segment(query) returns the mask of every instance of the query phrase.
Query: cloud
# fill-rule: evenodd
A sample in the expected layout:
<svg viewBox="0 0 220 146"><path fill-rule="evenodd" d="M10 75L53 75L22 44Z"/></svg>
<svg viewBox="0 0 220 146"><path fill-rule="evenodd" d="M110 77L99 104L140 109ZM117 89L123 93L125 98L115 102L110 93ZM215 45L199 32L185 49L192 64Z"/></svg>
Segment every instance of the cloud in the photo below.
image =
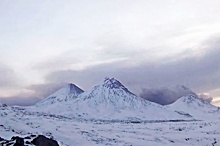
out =
<svg viewBox="0 0 220 146"><path fill-rule="evenodd" d="M27 87L27 89L32 91L32 95L30 96L34 97L33 96L41 98L44 98L55 92L59 89L63 87L63 86L67 84L63 83L46 83L44 84L35 84Z"/></svg>
<svg viewBox="0 0 220 146"><path fill-rule="evenodd" d="M164 58L155 62L151 61L144 61L140 63L133 63L133 59L135 61L136 57L125 60L120 60L111 62L107 62L96 65L88 66L86 68L79 70L80 69L59 70L55 69L56 71L49 72L45 77L45 84L32 85L25 88L33 93L29 95L30 99L32 97L42 98L47 96L59 88L66 83L73 83L78 85L85 90L89 89L107 76L114 77L122 82L129 89L136 94L144 96L144 92L145 93L150 91L147 89L152 89L151 94L147 93L150 95L156 94L157 91L161 93L165 98L163 99L159 98L154 100L159 103L166 104L172 102L178 98L179 94L172 92L167 89L160 91L160 87L164 87L176 85L184 85L188 87L197 93L203 93L220 87L220 66L219 61L220 51L220 47L218 44L219 38L214 38L207 41L200 45L198 50L188 49L189 50L178 55L168 58ZM10 85L15 79L6 82L5 85ZM146 54L151 55L150 52L141 52L143 53L138 52L137 54ZM113 56L117 54L117 51L113 51ZM122 47L125 51L127 49ZM101 55L102 51L98 54ZM16 96L19 97L25 97L23 96ZM56 62L55 60L52 62ZM169 100L168 95L170 98Z"/></svg>
<svg viewBox="0 0 220 146"><path fill-rule="evenodd" d="M173 87L167 88L169 87L158 88L142 89L142 93L141 91L140 96L141 97L145 99L159 104L164 105L170 104L174 102L181 97L186 96L190 94L196 94L188 88L184 86L179 86L181 85Z"/></svg>
<svg viewBox="0 0 220 146"><path fill-rule="evenodd" d="M213 101L213 96L212 98L209 94L201 93L203 94L198 94L198 97L210 103Z"/></svg>
<svg viewBox="0 0 220 146"><path fill-rule="evenodd" d="M141 91L140 96L141 97L145 99L162 105L166 105L170 104L174 102L180 98L184 96L189 96L187 95L192 94L197 95L197 97L202 99L210 103L212 102L213 98L211 97L207 94L196 94L196 93L192 91L188 88L182 85L177 85L179 86L171 87L166 87L156 88L142 89L142 93Z"/></svg>
<svg viewBox="0 0 220 146"><path fill-rule="evenodd" d="M186 52L182 53L170 58L166 58L156 62L150 62L146 61L139 64L132 64L132 59L125 61L103 64L86 68L82 70L63 70L52 72L45 77L45 81L58 83L61 82L71 82L76 83L83 87L87 89L96 84L106 76L114 77L120 80L130 89L137 94L141 93L142 88L152 88L164 86L181 85L185 85L192 89L198 93L207 92L212 89L219 88L220 84L220 65L219 61L220 51L220 47L217 42L219 41L219 37L209 40L197 47L202 48L196 50L190 49ZM143 54L147 53L149 52L143 52Z"/></svg>
<svg viewBox="0 0 220 146"><path fill-rule="evenodd" d="M3 98L1 96L0 101L0 103L10 105L26 106L32 105L39 101L40 99L41 98L33 97L29 98L25 97L19 97L15 96L17 97L9 97L5 98L7 97Z"/></svg>
<svg viewBox="0 0 220 146"><path fill-rule="evenodd" d="M0 65L0 88L14 87L17 86L20 82L19 78L18 78L16 73L9 67L5 65L1 64Z"/></svg>
<svg viewBox="0 0 220 146"><path fill-rule="evenodd" d="M14 86L20 86L18 91L24 87L22 84L46 83L38 86L33 85L29 92L34 92L32 96L46 96L48 93L46 86L51 86L50 83L58 84L62 82L71 82L76 83L88 89L106 76L112 76L117 78L136 93L140 93L142 88L183 84L188 86L197 92L202 92L218 88L220 83L219 72L219 38L214 38L203 44L200 44L204 39L220 32L219 21L219 0L208 2L191 1L173 2L173 0L168 1L118 1L112 2L100 1L96 3L88 1L86 6L84 2L77 2L73 1L61 2L57 1L52 4L49 2L18 2L14 3L6 2L0 5L1 16L0 48L1 62L12 64L13 70L0 64L0 88L14 88ZM44 81L42 77L48 73ZM194 4L201 9L195 9ZM9 94L12 92L4 90ZM184 54L182 50L187 50ZM25 79L20 79L22 75Z"/></svg>
<svg viewBox="0 0 220 146"><path fill-rule="evenodd" d="M26 87L26 92L21 92L15 95L6 97L0 97L0 103L4 103L10 105L18 105L23 106L32 105L55 92L67 84L68 83L46 83L44 84L36 84Z"/></svg>

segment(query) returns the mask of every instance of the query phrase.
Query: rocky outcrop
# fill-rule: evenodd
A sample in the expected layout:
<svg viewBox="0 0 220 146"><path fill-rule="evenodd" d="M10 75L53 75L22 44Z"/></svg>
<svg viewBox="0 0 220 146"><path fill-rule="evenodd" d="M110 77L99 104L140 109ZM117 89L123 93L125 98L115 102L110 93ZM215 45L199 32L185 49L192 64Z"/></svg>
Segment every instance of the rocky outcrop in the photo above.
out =
<svg viewBox="0 0 220 146"><path fill-rule="evenodd" d="M5 138L0 137L0 146L35 146L33 145L38 146L59 146L58 142L56 140L50 139L42 135L37 135L39 136L33 135L29 135L31 136L27 136L23 138L18 136L14 136L9 140L3 139Z"/></svg>
<svg viewBox="0 0 220 146"><path fill-rule="evenodd" d="M50 139L42 135L39 135L38 137L34 139L31 143L37 146L59 146L57 142L58 141L56 141L52 139Z"/></svg>
<svg viewBox="0 0 220 146"><path fill-rule="evenodd" d="M15 146L24 146L24 139L20 137L16 137L15 139L16 141L14 145Z"/></svg>

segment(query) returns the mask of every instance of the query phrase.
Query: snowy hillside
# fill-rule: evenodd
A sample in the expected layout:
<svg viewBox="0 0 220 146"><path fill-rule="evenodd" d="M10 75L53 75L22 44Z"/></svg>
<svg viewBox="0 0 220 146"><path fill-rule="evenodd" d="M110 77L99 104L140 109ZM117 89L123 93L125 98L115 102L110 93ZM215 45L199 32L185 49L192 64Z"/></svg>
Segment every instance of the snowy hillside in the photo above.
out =
<svg viewBox="0 0 220 146"><path fill-rule="evenodd" d="M64 87L60 89L56 92L44 99L36 104L36 106L48 106L56 103L58 104L62 104L59 102L65 102L72 99L76 98L79 94L83 93L84 91L75 85L73 84L69 84Z"/></svg>
<svg viewBox="0 0 220 146"><path fill-rule="evenodd" d="M116 146L144 146L148 145L165 146L209 146L218 146L219 142L220 130L219 120L207 121L184 121L180 122L160 121L149 121L137 123L105 121L84 120L80 120L63 116L59 116L38 112L34 112L32 113L25 110L21 107L0 107L0 145L5 146L7 145L2 143L2 139L10 140L14 136L26 137L27 138L31 135L44 135L48 137L53 137L59 144L59 146L86 146L90 145L95 146L103 146L107 145ZM32 140L28 139L26 140L30 141Z"/></svg>
<svg viewBox="0 0 220 146"><path fill-rule="evenodd" d="M78 95L78 97L73 100L68 100L64 103L56 104L51 104L51 98L47 98L42 102L47 104L48 106L38 108L36 107L29 110L33 111L40 111L58 115L62 114L63 115L76 118L90 119L119 120L157 120L186 119L190 119L187 116L179 114L168 109L158 104L150 102L139 97L138 97L127 89L127 88L114 78L105 78L102 83L94 87L90 90L85 92ZM66 99L67 95L64 94L63 96L59 96L58 100L64 100L62 98Z"/></svg>
<svg viewBox="0 0 220 146"><path fill-rule="evenodd" d="M206 101L202 99L197 97L197 95L191 94L190 95L182 97L172 104L168 105L172 110L180 111L184 111L184 112L188 113L194 117L198 119L208 119L210 117L216 118L220 118L220 109L212 105Z"/></svg>

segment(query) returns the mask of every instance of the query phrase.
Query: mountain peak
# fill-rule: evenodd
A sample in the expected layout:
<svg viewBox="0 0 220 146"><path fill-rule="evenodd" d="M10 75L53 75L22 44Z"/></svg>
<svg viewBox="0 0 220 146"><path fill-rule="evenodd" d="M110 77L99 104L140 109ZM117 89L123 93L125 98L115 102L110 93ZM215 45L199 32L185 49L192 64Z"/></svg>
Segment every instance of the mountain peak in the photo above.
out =
<svg viewBox="0 0 220 146"><path fill-rule="evenodd" d="M197 101L195 100L200 100L196 94L190 94L187 96L183 96L182 98L184 99L181 99L185 102L190 103Z"/></svg>
<svg viewBox="0 0 220 146"><path fill-rule="evenodd" d="M107 87L108 88L113 89L117 88L124 87L119 81L114 78L112 78L106 77L104 80L103 86Z"/></svg>
<svg viewBox="0 0 220 146"><path fill-rule="evenodd" d="M80 94L84 92L84 91L75 85L75 84L70 83L65 86L59 89L59 90L52 94L47 97L36 104L38 106L46 105L50 105L55 103L59 103L61 102L70 100L75 98Z"/></svg>
<svg viewBox="0 0 220 146"><path fill-rule="evenodd" d="M122 83L114 78L111 78L107 77L103 80L105 81L103 82L102 86L107 88L110 89L121 89L127 92L128 93L135 95L127 89Z"/></svg>
<svg viewBox="0 0 220 146"><path fill-rule="evenodd" d="M73 93L77 94L81 94L83 91L84 93L84 91L74 84L73 83L69 83L67 86L69 90L69 94Z"/></svg>

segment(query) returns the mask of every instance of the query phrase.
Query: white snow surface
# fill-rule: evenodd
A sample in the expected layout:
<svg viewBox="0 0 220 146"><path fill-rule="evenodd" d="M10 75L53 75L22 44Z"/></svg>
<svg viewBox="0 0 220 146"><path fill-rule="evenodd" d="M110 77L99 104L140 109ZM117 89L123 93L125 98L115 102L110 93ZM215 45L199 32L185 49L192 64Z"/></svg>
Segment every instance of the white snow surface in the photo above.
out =
<svg viewBox="0 0 220 146"><path fill-rule="evenodd" d="M61 117L44 113L36 112L37 113L27 111L21 107L9 107L5 108L0 108L0 138L9 139L13 136L19 136L24 137L31 134L36 134L34 135L42 134L48 137L52 137L57 140L60 146L86 146L90 145L95 146L103 146L107 145L114 146L144 146L148 145L165 146L217 146L220 142L220 125L219 120L208 119L201 121L166 122L153 121L136 123L119 122L107 121L81 120L75 118Z"/></svg>
<svg viewBox="0 0 220 146"><path fill-rule="evenodd" d="M186 96L181 98L174 103L168 106L162 106L142 99L133 94L118 81L112 78L106 78L104 82L88 91L75 94L75 90L70 91L68 87L63 88L34 106L26 107L12 106L14 107L0 105L0 138L9 139L13 136L19 136L24 137L31 134L37 135L42 134L48 137L52 137L57 140L60 146L86 146L90 145L95 146L103 146L107 145L112 146L144 146L148 145L165 146L218 146L220 142L220 118L218 108L192 95ZM50 97L56 97L51 99Z"/></svg>

